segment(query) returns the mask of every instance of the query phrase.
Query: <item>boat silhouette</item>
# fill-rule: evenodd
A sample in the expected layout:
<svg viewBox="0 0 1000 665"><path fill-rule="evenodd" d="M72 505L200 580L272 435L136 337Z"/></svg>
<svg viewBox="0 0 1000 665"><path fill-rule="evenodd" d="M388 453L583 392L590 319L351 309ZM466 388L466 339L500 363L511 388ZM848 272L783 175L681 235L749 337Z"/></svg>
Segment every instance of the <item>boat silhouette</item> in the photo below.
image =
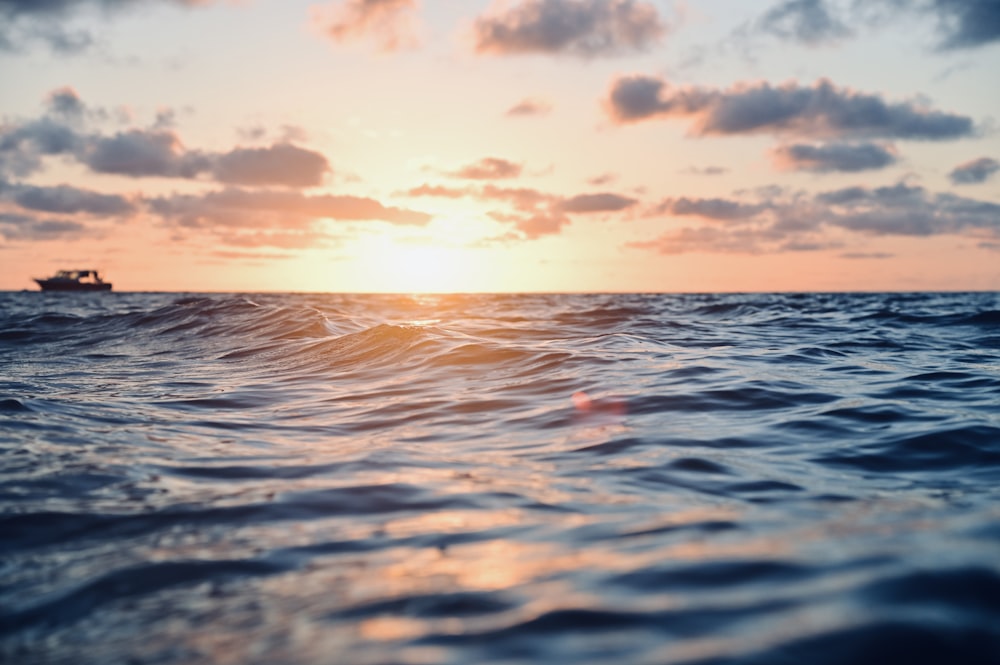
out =
<svg viewBox="0 0 1000 665"><path fill-rule="evenodd" d="M42 291L111 291L112 283L103 281L97 270L90 270L60 270L54 276L47 278L34 278L35 282L40 286Z"/></svg>

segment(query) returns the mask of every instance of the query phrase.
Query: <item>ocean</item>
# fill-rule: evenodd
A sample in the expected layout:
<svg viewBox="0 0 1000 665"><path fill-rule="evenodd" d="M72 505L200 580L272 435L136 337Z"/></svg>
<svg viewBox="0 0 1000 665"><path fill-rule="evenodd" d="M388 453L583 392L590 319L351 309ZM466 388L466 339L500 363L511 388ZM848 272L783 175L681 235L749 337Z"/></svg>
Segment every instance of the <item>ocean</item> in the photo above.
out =
<svg viewBox="0 0 1000 665"><path fill-rule="evenodd" d="M0 662L14 664L353 664L362 665L615 663L700 665L1000 663L1000 293L570 295L64 294L0 292Z"/></svg>

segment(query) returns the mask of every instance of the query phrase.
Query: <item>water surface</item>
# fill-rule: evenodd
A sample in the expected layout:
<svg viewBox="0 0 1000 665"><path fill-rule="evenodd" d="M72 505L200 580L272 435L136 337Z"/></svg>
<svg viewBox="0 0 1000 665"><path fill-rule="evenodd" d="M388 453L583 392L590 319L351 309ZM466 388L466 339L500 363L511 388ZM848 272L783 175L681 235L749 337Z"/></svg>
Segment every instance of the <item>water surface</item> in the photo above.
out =
<svg viewBox="0 0 1000 665"><path fill-rule="evenodd" d="M164 664L679 663L999 663L1000 649L1000 294L560 295L380 296L0 293L0 662Z"/></svg>

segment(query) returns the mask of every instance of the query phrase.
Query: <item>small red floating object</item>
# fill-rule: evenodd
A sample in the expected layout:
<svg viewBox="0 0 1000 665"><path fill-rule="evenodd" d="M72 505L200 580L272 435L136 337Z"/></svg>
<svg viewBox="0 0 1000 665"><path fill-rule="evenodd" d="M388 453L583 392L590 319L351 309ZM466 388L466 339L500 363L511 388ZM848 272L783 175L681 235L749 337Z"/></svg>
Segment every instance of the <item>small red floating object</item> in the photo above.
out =
<svg viewBox="0 0 1000 665"><path fill-rule="evenodd" d="M571 399L576 408L581 411L590 411L594 405L588 394L582 391L578 391L572 395Z"/></svg>
<svg viewBox="0 0 1000 665"><path fill-rule="evenodd" d="M606 414L617 416L623 416L627 414L627 402L622 399L612 398L595 400L589 396L586 392L578 391L571 396L572 401L577 410L583 413Z"/></svg>

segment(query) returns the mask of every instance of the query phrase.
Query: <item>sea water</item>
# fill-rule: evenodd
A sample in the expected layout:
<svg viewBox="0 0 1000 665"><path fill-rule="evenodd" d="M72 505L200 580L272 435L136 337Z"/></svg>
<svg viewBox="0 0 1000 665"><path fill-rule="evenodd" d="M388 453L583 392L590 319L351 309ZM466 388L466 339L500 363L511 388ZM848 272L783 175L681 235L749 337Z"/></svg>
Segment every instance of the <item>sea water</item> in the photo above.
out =
<svg viewBox="0 0 1000 665"><path fill-rule="evenodd" d="M0 663L165 664L683 663L687 664L1000 663L1000 295L993 293L894 294L562 295L44 294L0 293Z"/></svg>

